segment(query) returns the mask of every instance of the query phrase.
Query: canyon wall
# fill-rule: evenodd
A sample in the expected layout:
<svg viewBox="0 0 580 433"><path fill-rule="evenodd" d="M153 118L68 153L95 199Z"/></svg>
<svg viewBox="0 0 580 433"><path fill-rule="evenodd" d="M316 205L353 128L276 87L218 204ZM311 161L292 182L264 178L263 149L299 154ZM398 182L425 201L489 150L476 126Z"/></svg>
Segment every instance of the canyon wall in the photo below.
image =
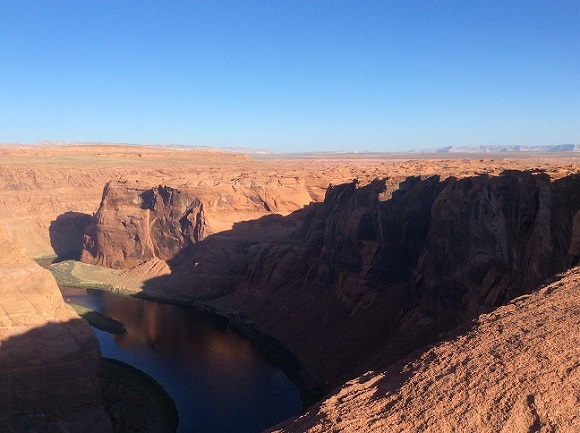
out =
<svg viewBox="0 0 580 433"><path fill-rule="evenodd" d="M245 315L261 328L287 344L327 388L362 370L394 361L410 351L437 339L438 335L462 322L535 288L546 278L569 267L574 258L569 254L573 236L573 220L580 207L580 175L574 175L553 179L544 172L507 171L498 176L481 175L462 178L396 176L362 185L356 181L329 187L323 203L314 203L286 217L235 224L227 236L208 236L194 248L181 249L178 242L168 262L175 275L186 274L191 282L178 289L186 296L196 296L195 269L202 268L209 252L202 245L211 245L212 269L216 279L230 267L237 266L237 278L229 279L223 293L229 293L211 302L219 308ZM103 214L110 213L107 218L119 219L119 209L107 207L109 188L95 220L94 234L88 233L86 249L93 248L95 236L110 236ZM171 234L188 209L185 205L170 222L165 216L166 232ZM140 200L133 200L130 206L141 209ZM159 213L166 216L172 214L167 209ZM116 265L130 265L132 259ZM291 228L284 233L285 221ZM238 248L231 248L237 238ZM219 256L220 249L229 251Z"/></svg>
<svg viewBox="0 0 580 433"><path fill-rule="evenodd" d="M96 376L100 360L100 353L97 340L88 324L66 305L51 274L25 256L25 250L8 241L5 235L0 231L0 246L3 253L0 257L0 294L0 407L0 431L27 431L60 432L79 431L100 433L112 431L110 420L104 409L99 382Z"/></svg>
<svg viewBox="0 0 580 433"><path fill-rule="evenodd" d="M117 170L104 168L56 167L31 166L27 164L9 164L9 159L0 154L0 223L9 239L25 247L29 256L34 257L56 254L64 256L79 252L83 241L82 235L84 228L90 221L92 213L98 208L104 184L111 178L116 178L120 174Z"/></svg>
<svg viewBox="0 0 580 433"><path fill-rule="evenodd" d="M84 229L99 207L104 185L111 180L135 179L159 185L177 186L212 191L212 200L206 204L206 211L210 216L208 230L215 232L229 229L236 220L257 218L271 212L289 213L322 196L328 183L325 177L311 176L308 185L304 182L304 173L294 167L281 167L252 160L246 156L191 149L177 149L142 146L109 146L105 145L59 146L14 146L0 147L0 223L9 239L24 246L31 257L51 255L77 258L82 246Z"/></svg>
<svg viewBox="0 0 580 433"><path fill-rule="evenodd" d="M253 320L290 345L306 363L318 372L323 382L334 385L355 372L390 362L418 347L436 340L440 333L533 289L548 277L569 267L573 259L568 253L572 241L573 219L580 206L580 175L552 181L545 173L507 172L500 176L481 176L458 179L419 178L391 179L359 187L353 183L330 188L323 204L313 205L291 244L255 246L246 279L232 296L232 305L240 305ZM346 348L344 341L355 342Z"/></svg>
<svg viewBox="0 0 580 433"><path fill-rule="evenodd" d="M481 315L475 323L464 326L446 336L440 344L416 352L383 370L368 372L345 383L305 413L272 429L277 432L394 432L573 432L580 431L580 346L578 338L580 323L580 268L576 267L537 292L519 297L490 313Z"/></svg>
<svg viewBox="0 0 580 433"><path fill-rule="evenodd" d="M99 349L87 326L64 305L51 276L24 257L54 254L63 257L74 255L84 246L84 261L131 270L131 278L149 277L142 289L162 297L170 295L187 302L201 302L276 337L299 356L304 368L326 391L366 370L385 367L421 346L446 338L445 331L536 287L543 279L578 262L580 251L579 171L577 158L470 159L408 160L379 154L378 159L274 159L266 161L208 151L101 145L97 146L33 146L0 148L0 230L4 229L2 269L0 372L0 430L31 430L36 420L53 432L63 426L70 431L87 431L84 425L94 425L94 431L109 431L93 376ZM526 413L541 412L533 399L515 402ZM142 269L171 269L170 276Z"/></svg>

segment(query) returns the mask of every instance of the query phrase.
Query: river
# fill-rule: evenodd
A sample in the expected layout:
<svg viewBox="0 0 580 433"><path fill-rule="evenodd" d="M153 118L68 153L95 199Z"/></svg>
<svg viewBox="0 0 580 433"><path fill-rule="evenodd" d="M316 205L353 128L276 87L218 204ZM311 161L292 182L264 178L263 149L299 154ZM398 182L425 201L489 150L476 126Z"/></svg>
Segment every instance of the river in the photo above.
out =
<svg viewBox="0 0 580 433"><path fill-rule="evenodd" d="M211 313L180 306L115 295L104 291L69 288L60 288L67 302L87 307L106 315L122 323L128 331L126 335L115 335L93 328L98 339L103 357L116 359L136 367L157 380L175 401L179 414L178 432L188 433L201 432L229 432L249 433L258 432L299 413L302 407L298 391L279 369L262 358L253 344L239 335L230 328L226 319Z"/></svg>

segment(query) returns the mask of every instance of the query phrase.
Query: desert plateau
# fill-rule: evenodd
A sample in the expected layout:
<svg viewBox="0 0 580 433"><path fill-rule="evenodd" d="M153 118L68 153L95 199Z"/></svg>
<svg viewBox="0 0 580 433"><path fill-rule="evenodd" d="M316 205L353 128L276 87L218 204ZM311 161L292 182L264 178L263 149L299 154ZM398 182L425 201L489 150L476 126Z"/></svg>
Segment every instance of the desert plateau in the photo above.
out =
<svg viewBox="0 0 580 433"><path fill-rule="evenodd" d="M464 153L351 153L249 154L183 147L78 143L42 143L34 145L0 144L0 419L1 432L239 431L322 432L572 432L580 430L580 157L578 150Z"/></svg>

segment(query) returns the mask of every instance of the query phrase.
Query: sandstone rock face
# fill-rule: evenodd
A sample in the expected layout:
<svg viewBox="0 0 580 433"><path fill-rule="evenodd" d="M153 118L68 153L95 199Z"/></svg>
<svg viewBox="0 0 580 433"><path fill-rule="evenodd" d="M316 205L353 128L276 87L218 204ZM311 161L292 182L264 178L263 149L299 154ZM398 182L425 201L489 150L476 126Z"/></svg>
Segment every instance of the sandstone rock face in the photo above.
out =
<svg viewBox="0 0 580 433"><path fill-rule="evenodd" d="M578 257L579 169L577 157L508 159L410 159L406 156L346 159L277 159L257 161L244 156L214 152L132 146L0 147L0 224L9 239L23 242L31 256L55 253L63 256L78 250L82 239L85 245L85 261L130 269L131 278L149 274L159 276L145 282L142 289L210 303L226 312L240 314L290 347L327 390L365 370L387 366L421 345L439 340L443 331L532 289L547 276L566 268ZM12 301L0 304L6 310L3 347L40 347L38 341L55 341L36 331L74 334L79 329L60 322L27 333L28 323L52 322L62 310L60 297L50 297L57 303L51 311L42 301L37 314L13 300L32 297L9 292L14 285L2 289ZM516 403L527 415L506 421L507 426L536 429L534 410L540 413L535 398ZM15 280L22 288L39 275L29 261L5 268L6 275L23 275ZM58 397L45 402L29 401L31 406L46 405L45 415L58 419ZM53 364L66 365L86 350L84 337L75 338L82 351L67 343L71 357ZM28 382L15 388L3 387L10 376L2 375L2 389L27 389ZM92 402L92 391L83 392L78 401ZM33 343L18 344L18 330ZM54 374L34 365L44 380ZM27 322L22 329L11 325L14 318ZM59 387L64 402L71 389ZM328 424L350 428L337 419ZM80 236L90 221L86 239ZM19 432L29 426L13 424ZM86 431L75 424L70 431ZM14 402L27 393L18 391ZM55 366L58 378L66 375ZM373 429L371 423L360 429Z"/></svg>
<svg viewBox="0 0 580 433"><path fill-rule="evenodd" d="M465 308L465 316L469 317L521 294L528 292L549 276L570 266L571 260L567 253L572 240L572 220L580 205L580 176L573 176L552 182L546 175L534 175L528 172L508 172L501 176L470 178L456 181L450 180L433 205L431 224L424 249L418 261L411 288L422 297L424 308L439 315L446 314L447 309Z"/></svg>
<svg viewBox="0 0 580 433"><path fill-rule="evenodd" d="M156 259L168 260L187 247L204 239L207 235L231 230L235 223L245 219L251 220L275 213L283 215L311 203L312 199L301 179L268 176L258 180L240 179L235 178L223 183L197 180L175 179L157 185L145 182L138 177L129 177L107 183L99 209L86 230L85 243L81 258L84 262L116 268L131 268L147 260Z"/></svg>
<svg viewBox="0 0 580 433"><path fill-rule="evenodd" d="M3 252L0 258L0 377L0 430L7 432L61 432L82 431L99 433L112 431L109 418L104 409L96 373L100 358L98 343L88 324L79 318L73 310L65 304L51 274L27 258L24 250L7 241L6 236L0 233L0 246Z"/></svg>
<svg viewBox="0 0 580 433"><path fill-rule="evenodd" d="M197 187L202 190L208 188L214 190L213 201L206 203L206 213L216 209L211 218L209 230L213 232L230 229L234 222L257 218L271 212L287 213L300 208L322 192L328 183L327 175L312 176L306 186L301 165L294 164L286 167L258 162L242 155L226 154L214 151L159 148L144 146L99 145L65 146L0 146L0 223L9 239L26 247L29 255L34 257L54 254L65 256L80 252L83 230L99 207L104 186L108 181L132 178L147 182L150 188L160 185Z"/></svg>
<svg viewBox="0 0 580 433"><path fill-rule="evenodd" d="M246 279L231 296L235 305L247 312L259 325L290 345L301 357L330 386L356 371L391 362L409 351L435 340L438 334L535 288L548 277L568 268L573 260L568 251L573 240L573 218L580 208L580 176L573 176L554 181L545 175L526 172L507 172L500 176L480 176L461 179L413 178L378 181L359 187L354 183L329 188L325 201L304 211L303 225L285 245L256 245L250 250L251 260ZM343 340L357 342L344 348Z"/></svg>
<svg viewBox="0 0 580 433"><path fill-rule="evenodd" d="M559 280L532 294L520 297L488 314L482 315L472 327L466 326L445 337L445 341L421 353L416 353L382 371L372 371L348 382L300 417L282 424L272 430L279 432L325 432L332 431L355 432L473 432L529 432L534 431L571 432L580 430L580 335L580 268L574 268Z"/></svg>
<svg viewBox="0 0 580 433"><path fill-rule="evenodd" d="M108 182L105 188L102 202L93 222L86 228L85 244L81 257L83 261L113 268L136 265L150 259L168 259L187 246L203 239L206 226L203 205L198 198L185 192L164 186L144 189L121 182Z"/></svg>

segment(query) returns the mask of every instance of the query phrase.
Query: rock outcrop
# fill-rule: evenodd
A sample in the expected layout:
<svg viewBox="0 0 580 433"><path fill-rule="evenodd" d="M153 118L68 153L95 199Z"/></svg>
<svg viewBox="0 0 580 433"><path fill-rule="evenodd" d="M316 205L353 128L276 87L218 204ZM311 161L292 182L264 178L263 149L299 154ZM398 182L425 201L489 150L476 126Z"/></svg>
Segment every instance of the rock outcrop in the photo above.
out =
<svg viewBox="0 0 580 433"><path fill-rule="evenodd" d="M298 209L323 193L328 183L327 176L316 173L309 177L308 186L304 180L302 164L292 164L281 167L277 164L262 163L241 155L225 154L217 151L193 149L176 149L146 146L99 145L61 146L0 146L0 223L9 239L26 247L29 255L35 257L55 254L61 257L80 253L83 231L91 217L99 207L104 185L111 180L134 178L148 183L150 187L160 185L197 187L201 190L210 189L218 194L211 194L215 201L207 204L211 232L230 229L234 221L257 218L272 211L286 213ZM212 208L221 210L212 215Z"/></svg>
<svg viewBox="0 0 580 433"><path fill-rule="evenodd" d="M393 361L409 351L436 340L439 334L463 322L532 290L548 277L569 267L573 259L568 253L573 237L573 218L580 207L580 175L572 176L553 181L545 174L526 172L507 172L499 176L480 176L461 179L449 178L442 181L437 177L381 180L359 188L356 183L341 185L329 189L324 203L312 206L306 213L302 228L287 245L262 245L251 248L253 259L246 279L232 296L254 321L291 346L330 385L338 383L348 373ZM356 342L346 348L343 340Z"/></svg>
<svg viewBox="0 0 580 433"><path fill-rule="evenodd" d="M104 409L99 382L96 376L100 358L98 342L89 325L65 304L51 273L25 257L24 251L6 240L5 236L0 232L0 245L3 253L0 257L0 349L0 430L6 432L64 432L79 431L100 433L112 431L110 420Z"/></svg>
<svg viewBox="0 0 580 433"><path fill-rule="evenodd" d="M467 177L480 173L497 174L509 167L515 169L542 169L559 178L578 169L577 159L560 155L519 158L512 154L509 159L462 159L434 154L435 160L421 155L416 159L402 160L403 155L374 154L270 155L263 160L209 150L147 146L107 145L85 145L61 144L24 146L0 144L0 222L9 238L24 246L32 257L55 254L69 256L80 253L78 239L82 237L86 219L98 209L104 185L109 181L130 178L139 179L150 187L165 185L181 190L184 185L212 192L212 200L204 204L209 232L214 233L230 229L235 222L255 219L273 212L284 214L295 211L311 201L322 201L329 183L338 184L357 178L364 184L375 178L413 174Z"/></svg>
<svg viewBox="0 0 580 433"><path fill-rule="evenodd" d="M532 294L520 297L488 314L481 315L475 323L461 328L446 336L443 342L422 352L417 352L382 371L371 371L344 384L303 415L273 428L277 432L419 432L571 432L580 430L580 290L580 268L573 268L560 279Z"/></svg>
<svg viewBox="0 0 580 433"><path fill-rule="evenodd" d="M287 214L313 201L303 183L296 179L269 178L259 182L234 179L226 185L188 183L180 179L158 185L152 185L137 178L128 178L107 183L100 206L91 223L85 230L85 244L80 259L85 262L116 268L130 268L150 259L169 260L181 251L205 238L209 234L230 230L242 218L254 219L274 213Z"/></svg>
<svg viewBox="0 0 580 433"><path fill-rule="evenodd" d="M198 197L166 186L142 189L117 182L109 182L105 187L101 204L92 222L86 229L85 242L81 257L83 261L113 268L119 268L125 266L134 266L146 260L157 259L167 260L186 247L203 239L206 225L203 206Z"/></svg>

